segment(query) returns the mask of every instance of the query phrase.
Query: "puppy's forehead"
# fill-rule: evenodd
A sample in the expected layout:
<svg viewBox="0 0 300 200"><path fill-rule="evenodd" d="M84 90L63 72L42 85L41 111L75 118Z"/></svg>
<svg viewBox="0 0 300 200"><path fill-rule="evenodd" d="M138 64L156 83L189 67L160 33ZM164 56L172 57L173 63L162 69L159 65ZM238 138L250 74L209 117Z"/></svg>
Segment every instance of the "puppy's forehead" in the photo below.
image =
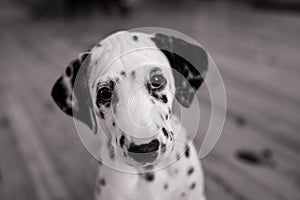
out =
<svg viewBox="0 0 300 200"><path fill-rule="evenodd" d="M151 39L153 35L143 33L122 31L123 32L118 32L108 37L103 40L95 47L91 51L91 70L92 72L91 76L95 78L108 73L112 74L117 73L121 71L129 71L133 70L138 67L145 66L160 66L164 68L169 67L169 63L167 59L161 51L157 47Z"/></svg>

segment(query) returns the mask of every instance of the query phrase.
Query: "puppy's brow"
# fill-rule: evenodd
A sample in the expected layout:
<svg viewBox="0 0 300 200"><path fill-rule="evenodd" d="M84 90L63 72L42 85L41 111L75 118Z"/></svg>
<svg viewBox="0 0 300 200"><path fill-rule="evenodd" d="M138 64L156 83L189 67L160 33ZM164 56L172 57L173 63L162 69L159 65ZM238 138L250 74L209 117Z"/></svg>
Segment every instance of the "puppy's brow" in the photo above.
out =
<svg viewBox="0 0 300 200"><path fill-rule="evenodd" d="M158 67L155 67L151 69L150 74L158 72L159 72L163 71Z"/></svg>

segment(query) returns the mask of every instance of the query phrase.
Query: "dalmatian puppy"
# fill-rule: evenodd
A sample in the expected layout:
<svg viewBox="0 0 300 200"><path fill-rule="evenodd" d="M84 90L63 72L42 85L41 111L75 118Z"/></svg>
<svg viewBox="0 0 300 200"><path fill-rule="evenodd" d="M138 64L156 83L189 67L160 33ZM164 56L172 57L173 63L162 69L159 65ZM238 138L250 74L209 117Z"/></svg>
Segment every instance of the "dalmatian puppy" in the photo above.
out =
<svg viewBox="0 0 300 200"><path fill-rule="evenodd" d="M208 55L202 48L182 39L160 33L152 34L138 32L120 31L105 38L88 51L81 54L68 65L63 75L58 79L53 88L51 95L58 106L67 114L79 120L88 126L94 133L100 137L102 142L99 152L100 163L96 181L95 198L99 200L153 200L161 199L168 200L191 199L205 200L204 187L204 174L196 151L186 130L181 126L180 121L172 112L172 105L175 100L185 107L189 107L192 103L195 92L202 84L208 67ZM137 173L129 173L118 171L101 163L101 160L110 160L110 166L121 166ZM101 134L101 130L106 134Z"/></svg>

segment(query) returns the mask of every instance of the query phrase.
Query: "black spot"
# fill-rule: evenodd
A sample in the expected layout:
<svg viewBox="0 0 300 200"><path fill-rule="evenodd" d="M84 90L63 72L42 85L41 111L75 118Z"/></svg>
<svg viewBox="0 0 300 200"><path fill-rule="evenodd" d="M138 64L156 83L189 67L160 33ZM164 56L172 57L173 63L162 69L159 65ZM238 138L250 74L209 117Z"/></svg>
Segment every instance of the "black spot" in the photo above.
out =
<svg viewBox="0 0 300 200"><path fill-rule="evenodd" d="M186 155L187 159L190 155L190 150L188 145L186 145L185 157Z"/></svg>
<svg viewBox="0 0 300 200"><path fill-rule="evenodd" d="M103 112L101 111L99 111L100 117L103 119L105 119L105 116Z"/></svg>
<svg viewBox="0 0 300 200"><path fill-rule="evenodd" d="M106 183L104 178L101 178L100 181L100 185L105 186Z"/></svg>
<svg viewBox="0 0 300 200"><path fill-rule="evenodd" d="M258 165L263 163L263 161L260 155L256 152L255 152L248 150L241 150L237 152L237 158L241 160L242 161L246 162L250 164Z"/></svg>
<svg viewBox="0 0 300 200"><path fill-rule="evenodd" d="M164 185L164 189L167 190L168 188L168 184L166 182Z"/></svg>
<svg viewBox="0 0 300 200"><path fill-rule="evenodd" d="M104 119L105 119L105 116L103 112L101 110L99 113L101 118Z"/></svg>
<svg viewBox="0 0 300 200"><path fill-rule="evenodd" d="M246 121L245 118L241 117L242 116L237 116L236 119L236 124L240 127L242 127L246 125Z"/></svg>
<svg viewBox="0 0 300 200"><path fill-rule="evenodd" d="M196 184L194 181L190 186L190 189L193 190L195 188Z"/></svg>
<svg viewBox="0 0 300 200"><path fill-rule="evenodd" d="M66 74L69 78L72 74L72 70L69 65L66 69Z"/></svg>
<svg viewBox="0 0 300 200"><path fill-rule="evenodd" d="M132 71L131 74L131 76L134 80L135 76L135 71Z"/></svg>
<svg viewBox="0 0 300 200"><path fill-rule="evenodd" d="M167 96L165 95L163 95L159 98L164 102L162 103L167 103L168 101Z"/></svg>
<svg viewBox="0 0 300 200"><path fill-rule="evenodd" d="M4 128L9 127L10 126L10 122L8 118L6 117L4 117L0 119L0 126Z"/></svg>
<svg viewBox="0 0 300 200"><path fill-rule="evenodd" d="M161 154L164 154L166 151L166 144L163 144L162 142L161 147Z"/></svg>
<svg viewBox="0 0 300 200"><path fill-rule="evenodd" d="M192 167L190 167L187 172L187 173L189 176L194 172L194 168Z"/></svg>
<svg viewBox="0 0 300 200"><path fill-rule="evenodd" d="M167 116L166 114L165 119L168 120L168 115Z"/></svg>
<svg viewBox="0 0 300 200"><path fill-rule="evenodd" d="M125 143L125 136L123 134L120 139L120 145L122 148Z"/></svg>
<svg viewBox="0 0 300 200"><path fill-rule="evenodd" d="M172 109L168 108L168 113L171 114L171 110Z"/></svg>
<svg viewBox="0 0 300 200"><path fill-rule="evenodd" d="M163 133L166 138L169 138L169 135L166 129L163 127L162 130Z"/></svg>
<svg viewBox="0 0 300 200"><path fill-rule="evenodd" d="M138 37L135 35L134 34L133 39L134 41L138 41Z"/></svg>
<svg viewBox="0 0 300 200"><path fill-rule="evenodd" d="M121 76L126 76L126 72L124 71L122 71L120 72Z"/></svg>
<svg viewBox="0 0 300 200"><path fill-rule="evenodd" d="M149 182L153 181L155 177L154 173L150 172L146 172L148 173L145 173L145 180L149 181Z"/></svg>
<svg viewBox="0 0 300 200"><path fill-rule="evenodd" d="M115 127L115 122L113 120L112 125L113 126Z"/></svg>

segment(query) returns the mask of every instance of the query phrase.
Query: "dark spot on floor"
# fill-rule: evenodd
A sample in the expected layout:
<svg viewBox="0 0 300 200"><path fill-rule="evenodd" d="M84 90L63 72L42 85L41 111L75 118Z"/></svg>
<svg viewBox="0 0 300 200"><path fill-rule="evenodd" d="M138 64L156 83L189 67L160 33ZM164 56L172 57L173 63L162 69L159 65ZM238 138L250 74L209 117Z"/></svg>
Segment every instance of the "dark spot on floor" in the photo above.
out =
<svg viewBox="0 0 300 200"><path fill-rule="evenodd" d="M138 37L135 35L134 34L133 39L134 41L138 41Z"/></svg>
<svg viewBox="0 0 300 200"><path fill-rule="evenodd" d="M242 127L246 125L246 121L244 117L238 116L237 116L235 120L236 120L236 124L240 127Z"/></svg>
<svg viewBox="0 0 300 200"><path fill-rule="evenodd" d="M257 152L249 150L239 150L236 154L237 158L241 161L246 163L255 165L259 165L263 164L263 160L261 155Z"/></svg>
<svg viewBox="0 0 300 200"><path fill-rule="evenodd" d="M8 118L6 117L2 117L0 120L0 125L3 129L4 128L10 127L10 122Z"/></svg>
<svg viewBox="0 0 300 200"><path fill-rule="evenodd" d="M55 107L53 103L47 101L46 103L45 101L44 107L49 111L53 111Z"/></svg>

